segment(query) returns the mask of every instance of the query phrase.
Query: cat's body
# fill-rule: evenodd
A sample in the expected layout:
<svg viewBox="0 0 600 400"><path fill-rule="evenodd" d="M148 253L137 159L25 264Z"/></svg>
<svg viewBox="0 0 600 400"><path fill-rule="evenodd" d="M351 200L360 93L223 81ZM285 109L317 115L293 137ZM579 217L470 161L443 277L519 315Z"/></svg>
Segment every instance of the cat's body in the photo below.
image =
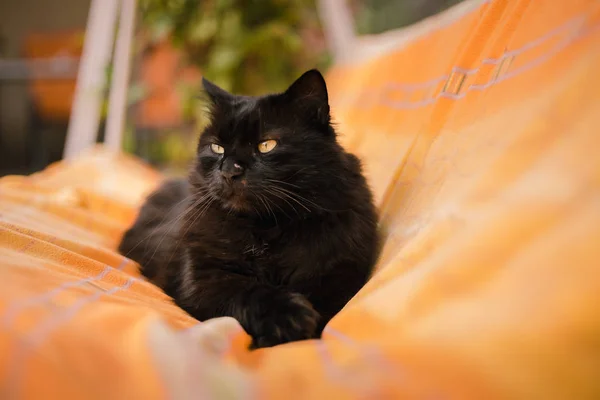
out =
<svg viewBox="0 0 600 400"><path fill-rule="evenodd" d="M309 71L283 94L257 98L233 96L205 81L205 86L214 104L213 121L201 137L198 149L198 157L187 181L169 181L150 196L135 224L124 236L119 251L142 264L142 273L162 288L185 310L200 320L221 316L231 316L237 319L252 337L254 346L263 347L296 340L318 337L324 326L366 282L376 261L378 249L376 212L357 158L341 149L330 125L325 84L318 71Z"/></svg>

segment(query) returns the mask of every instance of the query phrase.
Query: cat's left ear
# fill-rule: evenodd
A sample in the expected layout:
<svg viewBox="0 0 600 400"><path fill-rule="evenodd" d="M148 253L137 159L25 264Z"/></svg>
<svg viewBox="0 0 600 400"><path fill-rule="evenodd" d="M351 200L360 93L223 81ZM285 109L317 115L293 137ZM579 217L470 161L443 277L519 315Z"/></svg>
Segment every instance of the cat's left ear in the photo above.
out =
<svg viewBox="0 0 600 400"><path fill-rule="evenodd" d="M327 124L330 120L327 88L324 78L318 70L314 69L306 72L299 78L286 90L285 95L291 100L295 107L298 107L304 111L309 113L312 118L317 118L319 122Z"/></svg>
<svg viewBox="0 0 600 400"><path fill-rule="evenodd" d="M202 80L202 85L205 92L208 96L213 105L217 107L224 107L230 104L234 97L233 95L203 77Z"/></svg>

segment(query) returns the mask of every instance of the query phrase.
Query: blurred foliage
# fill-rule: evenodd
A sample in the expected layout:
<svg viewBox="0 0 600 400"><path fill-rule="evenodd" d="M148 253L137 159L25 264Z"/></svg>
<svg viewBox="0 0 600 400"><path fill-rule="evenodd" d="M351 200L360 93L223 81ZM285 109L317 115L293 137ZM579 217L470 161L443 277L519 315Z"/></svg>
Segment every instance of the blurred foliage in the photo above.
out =
<svg viewBox="0 0 600 400"><path fill-rule="evenodd" d="M304 71L311 68L325 69L329 62L314 0L139 0L141 34L136 44L139 55L156 44L168 40L183 52L185 64L196 66L207 79L234 93L254 95L283 90ZM184 126L176 130L164 130L151 134L130 129L126 132L125 149L134 152L155 164L177 168L184 166L193 155L198 133L206 123L205 109L198 85L182 80L173 83L180 96L185 120ZM142 82L131 85L129 98L133 102L142 101L146 92Z"/></svg>
<svg viewBox="0 0 600 400"><path fill-rule="evenodd" d="M388 30L400 28L419 21L429 16L436 14L453 5L461 2L463 0L351 0L351 5L355 12L355 26L358 34L375 34L384 32Z"/></svg>
<svg viewBox="0 0 600 400"><path fill-rule="evenodd" d="M302 32L320 30L314 0L141 0L142 24L149 31L151 41L159 41L168 37L185 52L190 62L198 66L206 77L225 89L236 93L253 94L282 90L306 69L316 67L325 68L328 60L323 54L314 54L303 41Z"/></svg>

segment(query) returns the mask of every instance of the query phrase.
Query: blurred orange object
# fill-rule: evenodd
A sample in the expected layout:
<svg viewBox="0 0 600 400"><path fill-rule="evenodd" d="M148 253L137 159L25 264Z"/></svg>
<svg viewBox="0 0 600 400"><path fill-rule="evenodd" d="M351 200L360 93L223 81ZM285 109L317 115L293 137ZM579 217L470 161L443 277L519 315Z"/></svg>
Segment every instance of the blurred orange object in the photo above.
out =
<svg viewBox="0 0 600 400"><path fill-rule="evenodd" d="M136 116L136 124L142 128L169 128L180 126L184 121L183 111L181 103L182 97L177 88L177 83L197 84L200 91L200 72L193 66L184 67L182 61L182 54L167 41L163 41L156 44L144 54L141 62L140 75L140 80L148 92L146 97L140 102Z"/></svg>
<svg viewBox="0 0 600 400"><path fill-rule="evenodd" d="M75 77L64 79L52 79L34 78L30 84L30 90L38 112L44 120L57 121L67 121L69 117L75 88ZM71 32L51 32L30 34L26 37L24 45L24 56L30 60L50 59L58 57L68 57L78 59L81 55L83 47L83 31L73 31Z"/></svg>
<svg viewBox="0 0 600 400"><path fill-rule="evenodd" d="M209 321L200 325L171 303L163 293L140 278L136 265L113 251L144 195L161 180L157 174L128 157L107 155L101 148L74 162L59 164L31 177L10 177L0 180L0 362L1 392L11 398L106 398L415 399L600 399L600 162L600 3L590 0L553 1L497 0L478 3L449 23L438 25L386 55L355 64L335 67L328 75L333 109L345 146L362 156L380 208L386 240L376 275L329 325L322 340L294 343L250 353L244 349L247 338L233 321Z"/></svg>

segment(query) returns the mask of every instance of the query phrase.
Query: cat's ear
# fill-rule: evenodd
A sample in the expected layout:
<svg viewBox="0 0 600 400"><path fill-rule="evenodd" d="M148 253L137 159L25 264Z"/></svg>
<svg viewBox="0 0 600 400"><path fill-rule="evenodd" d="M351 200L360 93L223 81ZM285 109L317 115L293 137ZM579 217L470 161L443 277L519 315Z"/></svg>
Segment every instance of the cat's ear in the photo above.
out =
<svg viewBox="0 0 600 400"><path fill-rule="evenodd" d="M218 107L222 107L232 103L234 96L218 86L203 77L202 80L202 85L206 94L214 106Z"/></svg>
<svg viewBox="0 0 600 400"><path fill-rule="evenodd" d="M321 73L318 70L314 69L306 72L300 77L286 90L285 94L293 103L295 107L300 107L303 111L308 112L311 116L316 118L323 123L329 123L330 118L329 113L328 95L326 83Z"/></svg>

